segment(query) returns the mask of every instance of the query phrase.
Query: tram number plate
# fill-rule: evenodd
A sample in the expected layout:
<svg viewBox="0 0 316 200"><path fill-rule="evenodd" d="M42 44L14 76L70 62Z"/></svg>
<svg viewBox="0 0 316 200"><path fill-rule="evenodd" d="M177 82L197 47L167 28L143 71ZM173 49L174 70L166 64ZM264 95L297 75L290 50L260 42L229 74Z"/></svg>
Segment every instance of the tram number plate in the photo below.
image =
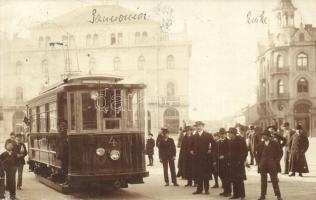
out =
<svg viewBox="0 0 316 200"><path fill-rule="evenodd" d="M114 147L116 146L118 142L116 140L112 135L108 143Z"/></svg>

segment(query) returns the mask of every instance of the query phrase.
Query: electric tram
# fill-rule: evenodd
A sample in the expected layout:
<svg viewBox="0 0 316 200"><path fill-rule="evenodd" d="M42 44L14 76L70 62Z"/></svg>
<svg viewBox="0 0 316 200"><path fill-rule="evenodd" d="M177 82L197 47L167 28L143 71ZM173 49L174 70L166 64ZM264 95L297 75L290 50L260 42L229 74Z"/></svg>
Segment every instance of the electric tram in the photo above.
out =
<svg viewBox="0 0 316 200"><path fill-rule="evenodd" d="M66 193L81 185L92 184L102 187L109 187L124 188L131 184L143 183L143 178L149 175L145 167L145 147L144 128L145 124L144 113L144 84L121 84L122 78L114 76L97 75L81 76L64 79L64 81L46 89L27 103L27 118L29 126L29 132L27 138L29 151L29 167L36 174L40 181L62 192ZM60 129L60 123L66 127L63 135Z"/></svg>

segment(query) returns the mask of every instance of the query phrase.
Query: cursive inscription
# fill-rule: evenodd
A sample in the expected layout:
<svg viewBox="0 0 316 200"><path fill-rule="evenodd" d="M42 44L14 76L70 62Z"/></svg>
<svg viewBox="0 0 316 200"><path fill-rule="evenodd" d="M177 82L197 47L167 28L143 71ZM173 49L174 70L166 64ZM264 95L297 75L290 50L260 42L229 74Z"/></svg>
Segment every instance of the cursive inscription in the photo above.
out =
<svg viewBox="0 0 316 200"><path fill-rule="evenodd" d="M259 24L259 23L263 24L267 24L268 23L267 21L267 17L265 16L265 12L263 11L258 15L253 14L251 11L249 11L246 16L247 20L247 23L250 24Z"/></svg>
<svg viewBox="0 0 316 200"><path fill-rule="evenodd" d="M115 16L104 16L99 13L98 13L96 9L93 9L92 11L92 15L90 20L87 21L92 24L101 23L116 23L116 22L120 23L130 21L136 21L147 20L147 16L146 13L141 13L131 14L133 13L127 14L122 14Z"/></svg>

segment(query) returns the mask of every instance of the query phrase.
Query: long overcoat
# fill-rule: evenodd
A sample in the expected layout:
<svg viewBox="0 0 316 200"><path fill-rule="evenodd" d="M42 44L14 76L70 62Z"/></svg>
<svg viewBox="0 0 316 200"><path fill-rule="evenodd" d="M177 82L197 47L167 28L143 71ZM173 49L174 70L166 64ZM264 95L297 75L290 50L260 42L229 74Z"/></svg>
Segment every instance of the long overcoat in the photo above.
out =
<svg viewBox="0 0 316 200"><path fill-rule="evenodd" d="M212 162L216 162L216 169L218 174L221 178L226 177L227 177L229 173L228 168L228 160L229 144L229 140L226 138L222 139L220 139L216 141L216 150L214 153L214 161Z"/></svg>
<svg viewBox="0 0 316 200"><path fill-rule="evenodd" d="M180 150L178 163L179 175L186 179L191 178L192 178L192 167L193 163L192 162L193 156L190 152L192 145L193 136L186 135L183 137Z"/></svg>
<svg viewBox="0 0 316 200"><path fill-rule="evenodd" d="M301 133L299 134L295 134L293 135L289 144L290 152L290 156L289 171L294 172L304 173L308 173L309 171L306 159L305 154L309 146L309 142L307 137L305 133Z"/></svg>
<svg viewBox="0 0 316 200"><path fill-rule="evenodd" d="M281 156L279 144L276 142L272 140L271 140L267 146L264 141L259 144L258 145L256 151L256 158L258 162L258 173L271 173L276 174L278 171L279 173L278 164Z"/></svg>
<svg viewBox="0 0 316 200"><path fill-rule="evenodd" d="M237 135L235 139L230 139L229 142L228 162L229 179L232 181L246 180L246 176L245 163L248 152L246 142L243 137Z"/></svg>

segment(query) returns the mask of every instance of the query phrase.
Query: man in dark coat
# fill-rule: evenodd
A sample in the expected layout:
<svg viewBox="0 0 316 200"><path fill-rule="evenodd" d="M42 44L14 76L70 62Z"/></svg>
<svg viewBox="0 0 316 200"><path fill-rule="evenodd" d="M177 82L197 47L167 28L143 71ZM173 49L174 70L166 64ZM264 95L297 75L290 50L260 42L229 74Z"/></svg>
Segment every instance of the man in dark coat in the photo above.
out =
<svg viewBox="0 0 316 200"><path fill-rule="evenodd" d="M148 136L148 138L146 142L146 154L148 155L149 163L147 166L153 166L153 157L154 153L155 141L152 137L153 137L153 134L149 133Z"/></svg>
<svg viewBox="0 0 316 200"><path fill-rule="evenodd" d="M279 147L279 151L280 155L278 164L277 165L277 172L281 172L281 161L283 154L283 147L284 147L286 143L286 139L278 132L276 126L270 126L269 125L268 130L271 136L271 139L279 144L278 147Z"/></svg>
<svg viewBox="0 0 316 200"><path fill-rule="evenodd" d="M159 146L160 142L164 137L163 133L161 132L165 129L168 129L163 127L162 127L159 133L158 134L157 138L156 139L156 146L159 150Z"/></svg>
<svg viewBox="0 0 316 200"><path fill-rule="evenodd" d="M209 186L210 172L211 158L211 154L212 148L216 147L215 146L215 142L213 138L210 134L203 130L204 128L204 123L198 120L195 124L197 128L195 135L193 137L193 143L191 153L193 156L194 167L195 171L195 175L197 183L197 190L192 194L200 194L203 192L203 188L204 188L205 194L209 194Z"/></svg>
<svg viewBox="0 0 316 200"><path fill-rule="evenodd" d="M10 138L8 138L5 142L5 149L8 142L11 142L12 143L14 151L16 149L15 146L16 148L15 134L15 132L11 132L10 134Z"/></svg>
<svg viewBox="0 0 316 200"><path fill-rule="evenodd" d="M165 186L169 186L168 166L169 165L171 176L172 182L174 186L179 186L177 183L176 177L175 166L174 160L176 159L176 147L173 139L169 137L169 133L168 129L162 129L162 133L164 136L163 140L162 138L159 144L159 155L160 161L163 165L164 173Z"/></svg>
<svg viewBox="0 0 316 200"><path fill-rule="evenodd" d="M192 160L192 156L190 152L190 151L192 144L192 132L193 130L191 126L186 126L184 129L185 134L182 141L179 157L179 169L181 164L182 172L182 177L185 179L187 179L187 184L184 186L192 186L193 180L193 173L192 169L193 165ZM181 159L181 163L180 161Z"/></svg>
<svg viewBox="0 0 316 200"><path fill-rule="evenodd" d="M290 126L288 122L285 122L283 125L283 137L286 139L284 151L284 174L288 174L289 172L289 166L290 150L289 146L292 136L294 135L295 131L291 130L289 126Z"/></svg>
<svg viewBox="0 0 316 200"><path fill-rule="evenodd" d="M229 169L229 178L231 182L233 185L233 197L230 198L233 199L239 199L239 198L243 200L245 197L245 193L244 180L246 180L246 177L245 164L248 152L246 143L245 139L240 136L237 136L237 129L235 128L229 128L229 132L228 130L230 140L229 143L228 163Z"/></svg>
<svg viewBox="0 0 316 200"><path fill-rule="evenodd" d="M61 160L61 175L65 185L68 184L68 170L69 158L69 154L67 134L67 121L65 120L61 120L58 125L58 127L59 133L57 142L58 146L57 155L57 159Z"/></svg>
<svg viewBox="0 0 316 200"><path fill-rule="evenodd" d="M228 178L228 163L227 158L228 160L229 141L227 137L226 136L227 131L223 128L222 127L219 131L219 138L217 141L217 148L216 155L214 156L216 163L217 171L222 183L223 188L224 192L220 193L221 196L227 197L231 196L231 183Z"/></svg>
<svg viewBox="0 0 316 200"><path fill-rule="evenodd" d="M2 162L4 166L5 170L6 182L6 186L9 191L10 195L10 199L15 200L16 192L16 179L15 174L16 176L17 160L17 155L13 148L15 147L11 141L8 141L6 145L6 151L0 155L0 159Z"/></svg>
<svg viewBox="0 0 316 200"><path fill-rule="evenodd" d="M16 137L16 148L15 152L17 153L17 171L18 175L17 188L19 190L21 190L22 184L23 168L25 164L25 157L27 154L27 150L25 145L22 141L22 136L21 134L17 134Z"/></svg>
<svg viewBox="0 0 316 200"><path fill-rule="evenodd" d="M302 173L308 173L309 171L306 159L305 154L309 146L309 143L307 135L303 130L301 125L296 126L296 131L294 135L293 135L289 145L290 151L290 156L289 171L292 172L289 176L295 176L295 173L298 172L299 176L303 176Z"/></svg>
<svg viewBox="0 0 316 200"><path fill-rule="evenodd" d="M279 144L275 141L273 140L269 131L265 130L262 134L263 141L259 144L256 151L256 155L258 162L258 173L260 173L261 177L261 194L258 200L265 200L265 198L267 191L267 174L269 173L273 187L274 192L277 197L278 200L282 200L280 190L279 188L277 175L278 171L278 164L281 156Z"/></svg>

